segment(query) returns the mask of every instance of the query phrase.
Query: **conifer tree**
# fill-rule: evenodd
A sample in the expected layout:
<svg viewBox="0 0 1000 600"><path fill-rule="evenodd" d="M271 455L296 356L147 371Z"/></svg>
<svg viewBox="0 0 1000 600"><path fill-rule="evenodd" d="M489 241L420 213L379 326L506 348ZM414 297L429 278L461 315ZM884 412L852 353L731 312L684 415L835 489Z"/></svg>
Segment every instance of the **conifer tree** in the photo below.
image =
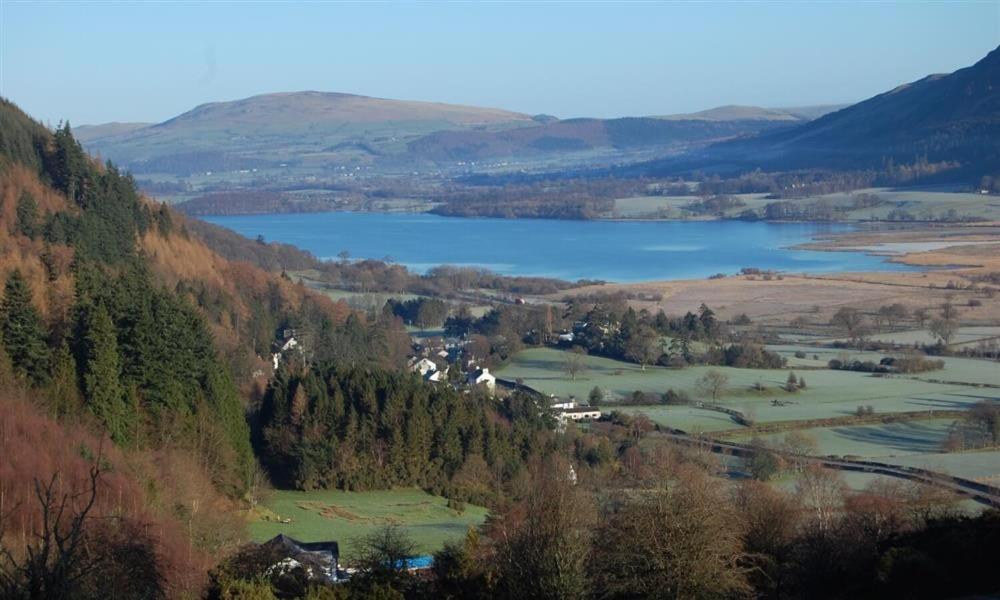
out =
<svg viewBox="0 0 1000 600"><path fill-rule="evenodd" d="M40 231L38 210L38 206L33 196L27 192L22 192L18 200L16 209L17 229L20 233L31 239L35 239Z"/></svg>
<svg viewBox="0 0 1000 600"><path fill-rule="evenodd" d="M8 278L5 287L3 299L0 305L0 333L15 372L30 379L33 384L38 385L46 383L50 378L49 370L50 358L45 339L46 333L38 313L32 303L31 291L19 270L14 270Z"/></svg>
<svg viewBox="0 0 1000 600"><path fill-rule="evenodd" d="M64 417L74 413L80 406L79 380L77 366L68 344L64 341L60 347L55 350L52 359L52 381L49 388L50 406L57 417Z"/></svg>
<svg viewBox="0 0 1000 600"><path fill-rule="evenodd" d="M131 430L129 422L130 413L125 401L125 392L121 380L121 369L115 327L106 309L101 305L90 307L85 317L84 334L85 369L83 378L85 395L88 407L103 423L114 441L119 444L125 443Z"/></svg>

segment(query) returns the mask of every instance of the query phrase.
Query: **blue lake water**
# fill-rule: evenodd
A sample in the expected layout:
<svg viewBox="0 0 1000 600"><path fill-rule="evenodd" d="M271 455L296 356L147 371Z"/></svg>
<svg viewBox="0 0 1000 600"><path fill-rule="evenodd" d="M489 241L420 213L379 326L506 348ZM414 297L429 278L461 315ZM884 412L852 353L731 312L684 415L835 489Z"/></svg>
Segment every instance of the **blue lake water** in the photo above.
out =
<svg viewBox="0 0 1000 600"><path fill-rule="evenodd" d="M354 258L391 259L419 272L443 264L483 267L505 275L545 276L573 280L586 278L622 282L706 277L716 273L732 274L744 267L814 273L853 271L902 270L909 268L862 252L827 252L800 250L789 248L810 240L814 234L849 230L849 226L836 224L723 221L583 221L527 219L516 220L443 217L424 213L415 214L330 212L320 213L205 217L206 221L224 226L251 238L261 235L267 240L289 243L329 260L345 249Z"/></svg>

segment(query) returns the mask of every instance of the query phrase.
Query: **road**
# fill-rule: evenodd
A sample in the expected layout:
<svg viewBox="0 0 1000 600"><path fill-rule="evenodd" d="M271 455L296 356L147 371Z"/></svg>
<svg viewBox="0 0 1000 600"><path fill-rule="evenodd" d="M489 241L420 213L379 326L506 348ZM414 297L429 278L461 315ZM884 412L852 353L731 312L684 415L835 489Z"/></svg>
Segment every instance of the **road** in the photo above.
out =
<svg viewBox="0 0 1000 600"><path fill-rule="evenodd" d="M806 463L837 470L870 473L914 481L946 489L991 507L1000 509L1000 488L971 480L957 477L942 473L918 468L894 465L872 461L816 456L796 456L791 458ZM662 435L680 444L705 448L715 453L744 457L752 455L755 451L751 446L709 438L692 436L682 431L661 428Z"/></svg>

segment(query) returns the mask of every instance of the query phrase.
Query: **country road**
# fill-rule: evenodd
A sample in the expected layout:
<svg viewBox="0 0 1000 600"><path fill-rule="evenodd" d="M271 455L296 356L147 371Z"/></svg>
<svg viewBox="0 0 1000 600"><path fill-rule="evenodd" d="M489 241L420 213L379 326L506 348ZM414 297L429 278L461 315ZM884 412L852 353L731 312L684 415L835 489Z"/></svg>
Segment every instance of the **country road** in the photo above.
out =
<svg viewBox="0 0 1000 600"><path fill-rule="evenodd" d="M1000 508L1000 488L971 480L923 469L862 460L816 456L794 456L795 460L809 464L816 464L823 467L837 470L869 473L899 478L944 488L993 508ZM712 453L725 454L742 457L751 455L756 451L751 446L709 438L692 436L680 430L660 428L660 433L667 438L681 444L709 449ZM779 451L774 451L778 454L784 454Z"/></svg>

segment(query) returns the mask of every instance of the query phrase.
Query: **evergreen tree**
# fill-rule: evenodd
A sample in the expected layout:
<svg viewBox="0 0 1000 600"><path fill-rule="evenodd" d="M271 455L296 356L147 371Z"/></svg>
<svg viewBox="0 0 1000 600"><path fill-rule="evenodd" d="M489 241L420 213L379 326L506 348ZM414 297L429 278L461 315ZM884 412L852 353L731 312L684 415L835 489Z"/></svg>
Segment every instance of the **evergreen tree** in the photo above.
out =
<svg viewBox="0 0 1000 600"><path fill-rule="evenodd" d="M85 316L83 345L85 356L83 380L87 406L103 423L114 441L119 444L126 443L131 429L129 421L131 415L125 401L125 392L121 380L121 369L115 327L106 309L101 305L90 307Z"/></svg>
<svg viewBox="0 0 1000 600"><path fill-rule="evenodd" d="M596 406L602 402L604 398L604 393L599 386L595 386L590 392L588 397L590 405Z"/></svg>
<svg viewBox="0 0 1000 600"><path fill-rule="evenodd" d="M75 413L80 406L79 378L76 363L67 343L65 341L54 351L52 359L52 381L49 387L50 406L57 417L64 417Z"/></svg>
<svg viewBox="0 0 1000 600"><path fill-rule="evenodd" d="M46 333L38 313L32 303L31 291L19 270L14 270L8 278L5 287L3 299L0 305L0 333L13 367L18 374L29 378L34 385L45 384L50 379L49 368L50 361L49 350L45 341Z"/></svg>
<svg viewBox="0 0 1000 600"><path fill-rule="evenodd" d="M29 193L25 191L19 197L16 209L16 221L17 231L31 239L35 239L39 232L39 223L38 206L33 196Z"/></svg>

